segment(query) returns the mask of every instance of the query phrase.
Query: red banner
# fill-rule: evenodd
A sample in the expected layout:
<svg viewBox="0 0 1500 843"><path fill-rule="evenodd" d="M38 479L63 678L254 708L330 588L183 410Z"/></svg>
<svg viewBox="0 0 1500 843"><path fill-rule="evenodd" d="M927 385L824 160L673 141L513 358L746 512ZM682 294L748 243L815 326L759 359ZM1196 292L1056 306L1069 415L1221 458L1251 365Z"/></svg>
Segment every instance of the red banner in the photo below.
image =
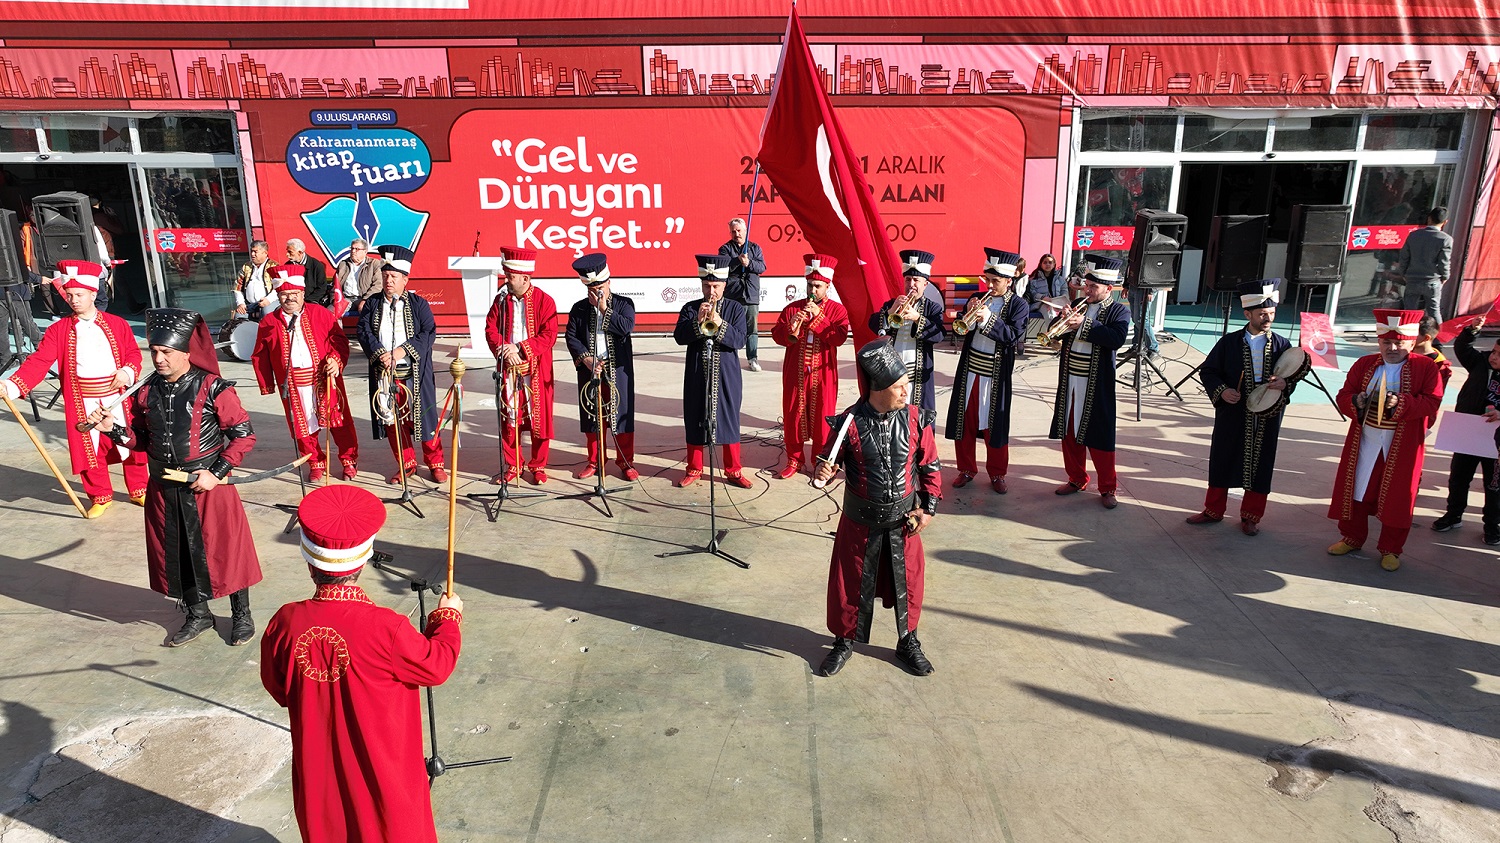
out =
<svg viewBox="0 0 1500 843"><path fill-rule="evenodd" d="M1313 366L1336 370L1338 366L1335 339L1328 314L1308 312L1302 312L1301 317L1300 338L1299 345L1310 356Z"/></svg>
<svg viewBox="0 0 1500 843"><path fill-rule="evenodd" d="M1352 226L1349 233L1348 246L1349 251L1374 250L1397 250L1404 246L1406 239L1412 231L1423 226L1413 225L1373 225L1369 226Z"/></svg>
<svg viewBox="0 0 1500 843"><path fill-rule="evenodd" d="M1082 226L1073 228L1072 242L1075 249L1100 252L1119 251L1128 251L1134 240L1134 226Z"/></svg>
<svg viewBox="0 0 1500 843"><path fill-rule="evenodd" d="M153 229L152 240L156 251L163 253L214 253L233 252L246 253L249 249L248 237L243 229L164 229Z"/></svg>

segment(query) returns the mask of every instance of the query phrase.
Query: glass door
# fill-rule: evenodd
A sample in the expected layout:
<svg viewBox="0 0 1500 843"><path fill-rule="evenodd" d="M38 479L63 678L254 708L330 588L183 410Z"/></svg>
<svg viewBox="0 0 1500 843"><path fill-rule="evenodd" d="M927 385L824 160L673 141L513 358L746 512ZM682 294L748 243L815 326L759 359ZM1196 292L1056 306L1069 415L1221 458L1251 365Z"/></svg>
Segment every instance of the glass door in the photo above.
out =
<svg viewBox="0 0 1500 843"><path fill-rule="evenodd" d="M211 325L227 320L234 308L233 291L240 267L249 260L249 243L242 187L238 167L137 166L137 189L140 193L150 257L158 281L153 290L157 305L198 310Z"/></svg>

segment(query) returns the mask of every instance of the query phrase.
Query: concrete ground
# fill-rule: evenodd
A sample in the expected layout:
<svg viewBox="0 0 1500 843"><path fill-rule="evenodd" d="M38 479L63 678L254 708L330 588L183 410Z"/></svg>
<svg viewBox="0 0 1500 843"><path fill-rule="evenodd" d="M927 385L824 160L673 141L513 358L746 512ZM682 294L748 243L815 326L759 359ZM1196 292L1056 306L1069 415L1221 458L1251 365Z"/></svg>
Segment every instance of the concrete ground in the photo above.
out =
<svg viewBox="0 0 1500 843"><path fill-rule="evenodd" d="M1421 841L1493 840L1500 806L1500 607L1494 552L1481 543L1476 509L1457 532L1433 534L1449 458L1430 452L1415 529L1398 573L1381 572L1374 557L1327 557L1337 532L1324 513L1345 426L1322 399L1293 404L1283 430L1275 490L1262 535L1247 539L1231 522L1198 528L1182 523L1203 501L1211 410L1198 388L1181 403L1154 388L1120 424L1121 507L1106 512L1092 493L1059 499L1060 454L1046 438L1057 368L1052 356L1032 354L1018 368L1010 493L951 488L927 537L927 596L920 632L937 673L913 678L895 664L893 615L879 613L873 638L835 679L812 676L827 649L823 597L837 504L800 480L776 481L781 354L763 338L766 372L745 375L744 428L754 489L717 490L726 549L752 564L744 571L710 555L660 556L707 540L709 489L679 489L681 352L667 339L640 340L639 485L617 492L609 519L592 502L555 497L588 488L570 476L583 457L571 381L560 388L554 470L545 498L511 501L492 525L477 502L458 505L457 584L466 604L463 658L436 698L441 755L450 762L513 754L511 763L451 771L431 791L442 841ZM258 684L258 647L225 647L227 624L180 651L159 646L182 615L147 587L140 511L121 501L98 522L78 519L13 420L0 421L0 716L0 841L295 841L286 717ZM299 486L285 477L241 487L266 579L252 591L258 620L313 591L278 503L296 502ZM422 483L422 520L393 507L379 543L404 569L436 578L444 565L446 496ZM498 464L489 373L472 369L461 464L464 491L482 491ZM247 364L229 364L261 438L248 467L279 466L292 456L279 402L256 394ZM379 604L414 614L417 599L401 581L370 569L361 581ZM394 467L385 444L365 441L360 482L386 495L380 476ZM66 466L58 410L37 427ZM1202 356L1168 344L1174 380ZM938 357L944 411L956 354Z"/></svg>

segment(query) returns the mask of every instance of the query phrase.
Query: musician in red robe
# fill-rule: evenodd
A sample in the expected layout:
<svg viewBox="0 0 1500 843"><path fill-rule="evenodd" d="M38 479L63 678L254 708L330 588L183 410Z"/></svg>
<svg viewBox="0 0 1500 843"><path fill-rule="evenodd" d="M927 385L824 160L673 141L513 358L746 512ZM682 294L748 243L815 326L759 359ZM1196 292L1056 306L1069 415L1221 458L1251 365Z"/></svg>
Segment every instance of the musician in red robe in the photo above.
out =
<svg viewBox="0 0 1500 843"><path fill-rule="evenodd" d="M275 269L275 291L281 306L260 322L251 359L261 394L279 391L291 433L299 454L309 456L309 481L323 480L327 465L318 437L325 427L330 429L338 448L343 480L352 481L357 475L358 440L342 376L351 348L339 321L325 308L305 308L304 266L288 264Z"/></svg>
<svg viewBox="0 0 1500 843"><path fill-rule="evenodd" d="M385 520L385 507L367 490L350 484L316 488L300 503L301 547L316 589L312 599L284 604L267 625L261 647L262 684L279 705L288 708L293 745L292 768L294 810L304 843L345 843L349 841L435 843L437 839L424 760L419 687L442 684L452 673L461 650L461 599L455 594L444 595L419 632L404 615L376 605L356 583L363 566L371 558L374 536Z"/></svg>
<svg viewBox="0 0 1500 843"><path fill-rule="evenodd" d="M108 465L121 462L129 499L138 506L145 506L147 479L146 456L115 445L96 430L79 431L76 426L102 405L117 398L141 376L142 358L134 333L125 319L95 309L95 299L104 267L87 261L67 260L57 262L58 277L53 281L74 312L49 325L36 351L0 386L13 401L27 396L56 364L60 380L72 467L92 503L85 516L97 519L114 500ZM111 410L115 422L126 427L130 422L126 402L121 402Z"/></svg>
<svg viewBox="0 0 1500 843"><path fill-rule="evenodd" d="M923 598L925 564L920 533L931 522L941 496L941 475L934 431L935 412L908 403L909 370L891 338L881 338L863 346L856 355L868 395L829 422L841 432L820 456L814 479L826 483L841 466L847 472L842 512L831 557L827 598L827 623L836 638L818 672L831 677L847 663L856 642L868 644L876 597L895 610L899 639L895 653L913 674L925 676L934 671L916 636Z"/></svg>
<svg viewBox="0 0 1500 843"><path fill-rule="evenodd" d="M828 297L837 261L832 256L808 253L804 256L807 297L793 302L783 309L772 331L774 341L787 349L782 369L784 441L788 463L777 475L783 480L796 475L806 463L805 447L810 441L813 455L823 452L829 432L827 418L838 411L838 349L847 340L850 330L849 316L844 306Z"/></svg>
<svg viewBox="0 0 1500 843"><path fill-rule="evenodd" d="M1383 570L1396 571L1412 521L1425 453L1425 437L1442 401L1443 385L1438 366L1430 358L1412 353L1423 311L1375 309L1380 352L1355 360L1336 399L1340 409L1351 421L1336 475L1328 517L1338 521L1342 539L1328 548L1330 555L1342 556L1361 548L1368 536L1368 516L1374 514L1382 525L1377 544Z"/></svg>
<svg viewBox="0 0 1500 843"><path fill-rule="evenodd" d="M503 473L492 478L492 483L512 482L520 475L519 430L531 431L531 457L524 466L532 483L539 485L547 481L546 467L553 430L554 379L552 353L557 337L557 311L554 299L531 283L536 257L535 249L502 248L506 288L498 293L484 323L486 340L504 377L501 386L502 417L501 438Z"/></svg>

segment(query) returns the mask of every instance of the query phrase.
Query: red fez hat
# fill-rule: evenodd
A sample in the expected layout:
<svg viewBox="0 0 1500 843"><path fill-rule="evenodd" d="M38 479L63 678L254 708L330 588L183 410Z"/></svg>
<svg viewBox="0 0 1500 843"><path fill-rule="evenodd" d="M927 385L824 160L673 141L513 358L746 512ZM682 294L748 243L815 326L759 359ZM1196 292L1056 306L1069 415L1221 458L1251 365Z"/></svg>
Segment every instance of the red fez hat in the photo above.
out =
<svg viewBox="0 0 1500 843"><path fill-rule="evenodd" d="M1413 339L1417 337L1419 324L1424 314L1422 310L1374 309L1374 315L1378 339Z"/></svg>
<svg viewBox="0 0 1500 843"><path fill-rule="evenodd" d="M305 266L297 264L285 264L274 267L273 287L278 290L283 288L294 289L305 289Z"/></svg>
<svg viewBox="0 0 1500 843"><path fill-rule="evenodd" d="M97 292L104 272L104 267L96 263L79 260L62 260L57 262L57 276L55 283L59 290L72 289L82 289Z"/></svg>
<svg viewBox="0 0 1500 843"><path fill-rule="evenodd" d="M371 556L374 537L386 519L386 509L373 493L361 487L346 484L323 486L315 489L306 496L298 507L298 517L302 530L301 548L305 559L311 567L330 574L347 575L359 570Z"/></svg>
<svg viewBox="0 0 1500 843"><path fill-rule="evenodd" d="M836 258L824 254L810 253L804 255L805 269L804 273L805 277L817 274L825 280L832 280L837 263Z"/></svg>
<svg viewBox="0 0 1500 843"><path fill-rule="evenodd" d="M535 250L509 247L502 247L503 266L507 273L511 272L529 275L534 274L537 254Z"/></svg>

